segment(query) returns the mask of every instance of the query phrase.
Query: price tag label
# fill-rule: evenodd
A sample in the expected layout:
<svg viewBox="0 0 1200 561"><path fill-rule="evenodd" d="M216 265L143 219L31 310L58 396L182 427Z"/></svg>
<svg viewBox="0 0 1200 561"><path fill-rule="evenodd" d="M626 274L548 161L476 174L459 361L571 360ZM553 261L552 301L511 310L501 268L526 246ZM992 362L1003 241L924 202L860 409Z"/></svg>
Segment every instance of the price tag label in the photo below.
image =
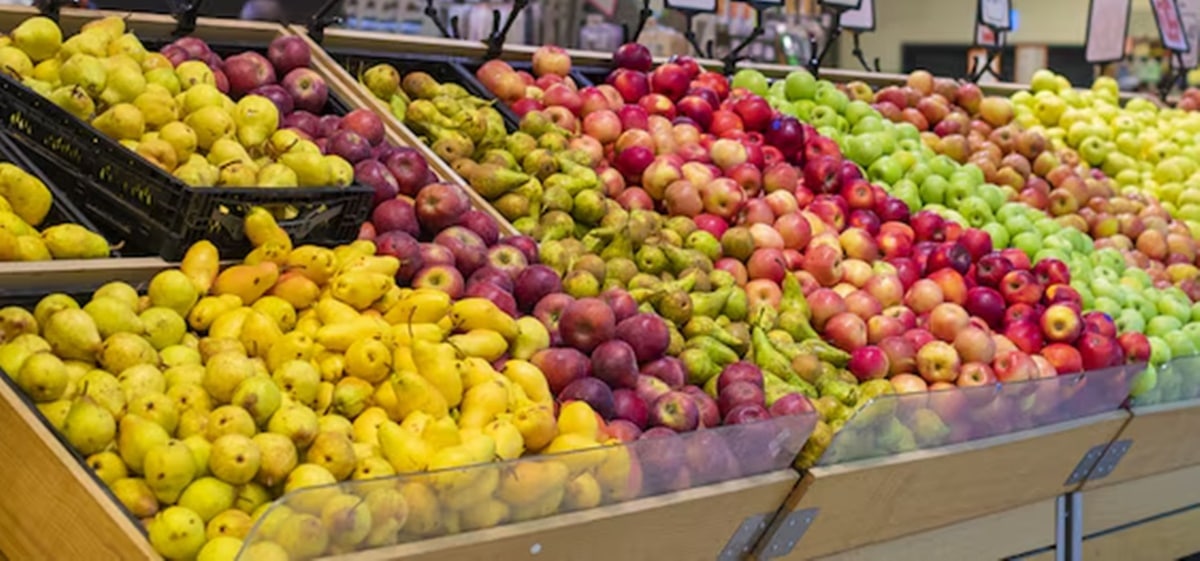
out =
<svg viewBox="0 0 1200 561"><path fill-rule="evenodd" d="M851 30L862 31L874 31L875 27L875 19L874 0L861 0L861 4L857 9L853 9L846 11L841 14L840 24L842 28Z"/></svg>
<svg viewBox="0 0 1200 561"><path fill-rule="evenodd" d="M1085 55L1086 62L1093 64L1099 64L1123 60L1125 44L1130 17L1131 0L1091 0L1089 10Z"/></svg>
<svg viewBox="0 0 1200 561"><path fill-rule="evenodd" d="M1010 30L1012 26L1011 17L1011 2L1008 0L979 0L978 7L978 11L979 23L1001 31L1006 31Z"/></svg>
<svg viewBox="0 0 1200 561"><path fill-rule="evenodd" d="M665 0L665 4L667 8L684 11L711 13L715 12L717 8L717 0Z"/></svg>
<svg viewBox="0 0 1200 561"><path fill-rule="evenodd" d="M985 47L999 48L1004 46L1004 33L998 31L987 25L976 22L975 45Z"/></svg>
<svg viewBox="0 0 1200 561"><path fill-rule="evenodd" d="M1183 25L1182 18L1175 0L1150 0L1159 30L1160 38L1163 44L1167 49L1177 52L1189 52L1189 45L1188 38Z"/></svg>
<svg viewBox="0 0 1200 561"><path fill-rule="evenodd" d="M868 0L817 0L823 6L846 10L855 10L860 8L862 4L866 3Z"/></svg>

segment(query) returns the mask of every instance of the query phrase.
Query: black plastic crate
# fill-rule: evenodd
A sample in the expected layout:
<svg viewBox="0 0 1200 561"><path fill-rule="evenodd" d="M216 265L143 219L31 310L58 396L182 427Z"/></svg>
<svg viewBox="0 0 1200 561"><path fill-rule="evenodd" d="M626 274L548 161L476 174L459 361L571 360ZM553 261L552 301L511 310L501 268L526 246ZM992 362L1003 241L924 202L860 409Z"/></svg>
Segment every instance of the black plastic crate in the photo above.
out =
<svg viewBox="0 0 1200 561"><path fill-rule="evenodd" d="M402 78L410 72L426 72L440 83L455 83L463 87L472 95L493 103L493 107L500 113L509 131L516 131L520 120L507 104L500 102L475 76L474 71L465 66L471 61L457 57L438 57L379 52L354 49L327 49L327 53L356 78L372 66L382 63L390 64L398 70Z"/></svg>
<svg viewBox="0 0 1200 561"><path fill-rule="evenodd" d="M208 239L227 257L244 255L252 248L242 229L242 217L254 206L292 207L299 211L295 219L279 221L296 243L340 244L354 240L372 209L373 190L367 187L247 188L190 187L46 99L7 76L0 76L0 121L22 148L56 180L61 189L90 211L105 236L122 238L131 252L157 254L168 260L179 260L193 242ZM343 115L347 106L330 95L332 109ZM217 53L239 49L237 45L210 45ZM265 50L263 45L240 48Z"/></svg>
<svg viewBox="0 0 1200 561"><path fill-rule="evenodd" d="M572 67L572 76L578 75L577 82L582 79L590 85L597 85L606 83L607 76L613 69L597 66L585 66L581 67ZM580 84L581 88L584 85Z"/></svg>
<svg viewBox="0 0 1200 561"><path fill-rule="evenodd" d="M102 233L101 229L97 228L94 222L88 218L87 214L74 204L64 191L43 171L42 166L36 165L5 135L0 134L0 161L12 163L40 180L50 191L52 198L52 204L46 218L38 228L40 230L51 226L68 223L75 223L93 232ZM120 251L110 250L110 257L121 257ZM109 240L110 245L121 240Z"/></svg>

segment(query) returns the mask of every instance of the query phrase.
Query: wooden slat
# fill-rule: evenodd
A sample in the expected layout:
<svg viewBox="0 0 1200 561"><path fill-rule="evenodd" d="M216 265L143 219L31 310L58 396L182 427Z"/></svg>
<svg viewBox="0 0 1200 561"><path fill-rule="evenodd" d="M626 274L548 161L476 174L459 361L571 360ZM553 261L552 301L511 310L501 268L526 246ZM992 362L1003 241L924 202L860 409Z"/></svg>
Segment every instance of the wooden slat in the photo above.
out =
<svg viewBox="0 0 1200 561"><path fill-rule="evenodd" d="M81 260L68 260L4 263L0 268L0 300L7 292L27 290L33 288L46 293L79 287L97 287L109 281L123 281L136 286L149 281L152 276L173 265L157 257Z"/></svg>
<svg viewBox="0 0 1200 561"><path fill-rule="evenodd" d="M303 27L293 26L289 31L305 39L313 50L313 65L321 69L321 73L329 82L330 87L340 96L358 106L370 109L380 115L387 131L388 140L396 144L413 147L421 152L434 172L441 180L458 185L464 189L475 208L487 214L497 221L502 235L517 235L517 231L507 219L479 194L455 171L416 136L411 130L392 114L390 107L360 86L356 78L352 75L309 37ZM378 44L373 48L379 48Z"/></svg>
<svg viewBox="0 0 1200 561"><path fill-rule="evenodd" d="M636 501L497 528L338 557L337 561L380 561L384 560L429 561L544 559L559 561L695 561L715 559L745 518L756 514L773 513L796 484L798 477L795 471L786 470Z"/></svg>
<svg viewBox="0 0 1200 561"><path fill-rule="evenodd" d="M1082 546L1082 558L1088 561L1175 561L1182 557L1200 552L1200 506L1181 513L1148 521L1123 529L1084 540Z"/></svg>
<svg viewBox="0 0 1200 561"><path fill-rule="evenodd" d="M1083 491L1083 518L1084 536L1090 535L1200 503L1200 465L1128 481L1122 483Z"/></svg>
<svg viewBox="0 0 1200 561"><path fill-rule="evenodd" d="M1134 409L1132 418L1117 440L1132 440L1132 445L1111 474L1103 478L1086 482L1083 489L1090 489L1117 484L1155 474L1174 471L1191 466L1200 466L1200 431L1195 429L1200 426L1200 399L1182 402L1158 405Z"/></svg>
<svg viewBox="0 0 1200 561"><path fill-rule="evenodd" d="M927 561L997 560L1030 551L1053 546L1055 539L1055 524L1056 506L1053 498L1002 512L951 525L931 531L904 537L820 558L819 561L890 561L898 559L909 559Z"/></svg>
<svg viewBox="0 0 1200 561"><path fill-rule="evenodd" d="M787 559L814 558L922 532L1049 499L1079 487L1063 485L1085 452L1094 446L1111 442L1128 418L1128 412L1120 411L1024 432L930 450L812 469L784 507L789 511L819 508L813 523Z"/></svg>
<svg viewBox="0 0 1200 561"><path fill-rule="evenodd" d="M73 559L129 561L139 559L159 559L145 538L113 500L29 409L8 383L0 382L0 455L0 476L5 492L0 507L0 548L14 559Z"/></svg>

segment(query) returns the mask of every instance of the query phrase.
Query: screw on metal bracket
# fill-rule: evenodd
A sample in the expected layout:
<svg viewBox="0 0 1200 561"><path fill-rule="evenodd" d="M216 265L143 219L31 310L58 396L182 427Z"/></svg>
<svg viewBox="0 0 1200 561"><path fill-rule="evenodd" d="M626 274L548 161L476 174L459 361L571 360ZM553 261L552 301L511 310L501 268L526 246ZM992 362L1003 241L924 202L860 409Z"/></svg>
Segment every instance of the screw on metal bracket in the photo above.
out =
<svg viewBox="0 0 1200 561"><path fill-rule="evenodd" d="M739 561L750 552L760 536L767 528L770 514L756 514L746 518L739 526L719 555L717 561Z"/></svg>
<svg viewBox="0 0 1200 561"><path fill-rule="evenodd" d="M1094 446L1087 451L1077 464L1066 480L1063 485L1066 486L1074 485L1082 482L1092 470L1103 455L1107 444L1103 444Z"/></svg>
<svg viewBox="0 0 1200 561"><path fill-rule="evenodd" d="M1133 443L1131 439L1127 439L1114 442L1107 448L1087 477L1088 481L1103 479L1113 472L1121 460L1131 447Z"/></svg>
<svg viewBox="0 0 1200 561"><path fill-rule="evenodd" d="M786 556L792 551L814 521L819 512L819 508L809 508L811 509L798 510L788 514L769 537L761 554L763 559L768 559Z"/></svg>

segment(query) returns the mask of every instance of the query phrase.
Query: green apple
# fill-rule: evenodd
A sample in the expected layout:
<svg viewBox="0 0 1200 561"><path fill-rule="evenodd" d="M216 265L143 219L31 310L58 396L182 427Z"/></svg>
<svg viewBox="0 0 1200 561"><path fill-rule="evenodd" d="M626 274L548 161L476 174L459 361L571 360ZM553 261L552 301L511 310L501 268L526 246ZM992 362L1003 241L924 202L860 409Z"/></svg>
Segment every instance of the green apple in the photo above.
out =
<svg viewBox="0 0 1200 561"><path fill-rule="evenodd" d="M1030 231L1022 231L1012 236L1012 246L1021 250L1032 259L1042 248L1042 238L1039 233Z"/></svg>
<svg viewBox="0 0 1200 561"><path fill-rule="evenodd" d="M967 196L962 198L955 206L960 213L969 225L975 228L980 228L985 225L993 223L995 219L990 205L980 197L976 196ZM947 193L947 204L952 204L949 200L956 190L953 183Z"/></svg>
<svg viewBox="0 0 1200 561"><path fill-rule="evenodd" d="M1121 173L1128 170L1134 170L1137 166L1137 161L1133 158L1125 154L1118 151L1109 151L1106 155L1101 168L1104 173L1111 177L1117 176Z"/></svg>
<svg viewBox="0 0 1200 561"><path fill-rule="evenodd" d="M736 88L744 88L755 94L763 97L767 96L769 88L768 81L764 75L757 70L751 69L742 69L733 75L731 83L731 87Z"/></svg>
<svg viewBox="0 0 1200 561"><path fill-rule="evenodd" d="M1113 301L1119 309L1123 307L1126 297L1124 293L1124 289L1120 288L1114 281L1098 276L1092 280L1091 287L1093 292L1099 299L1104 298Z"/></svg>
<svg viewBox="0 0 1200 561"><path fill-rule="evenodd" d="M861 135L869 133L885 133L886 131L882 120L875 116L865 116L858 120L846 118L852 124L850 132L856 135Z"/></svg>
<svg viewBox="0 0 1200 561"><path fill-rule="evenodd" d="M1034 224L1030 219L1024 216L1013 216L1004 221L1005 226L1013 237L1021 233L1034 233L1036 232Z"/></svg>
<svg viewBox="0 0 1200 561"><path fill-rule="evenodd" d="M1157 311L1161 314L1173 317L1183 322L1191 321L1191 308L1189 304L1171 297L1163 297L1158 300L1157 307Z"/></svg>
<svg viewBox="0 0 1200 561"><path fill-rule="evenodd" d="M834 87L828 88L820 88L816 93L814 99L818 104L829 107L838 113L842 113L849 102L849 99L847 95Z"/></svg>
<svg viewBox="0 0 1200 561"><path fill-rule="evenodd" d="M949 183L945 178L940 175L929 175L921 184L919 189L921 200L926 204L942 204L945 199L945 195L949 187Z"/></svg>
<svg viewBox="0 0 1200 561"><path fill-rule="evenodd" d="M983 225L980 229L988 233L991 238L993 243L993 247L997 249L1009 247L1010 239L1010 235L1003 225L997 222L994 222Z"/></svg>
<svg viewBox="0 0 1200 561"><path fill-rule="evenodd" d="M1097 267L1107 269L1114 272L1120 272L1126 270L1126 263L1120 251L1114 248L1104 248L1096 251L1092 255L1092 261Z"/></svg>
<svg viewBox="0 0 1200 561"><path fill-rule="evenodd" d="M933 172L929 165L924 161L917 161L905 172L905 177L918 185L922 183L926 178L930 176Z"/></svg>
<svg viewBox="0 0 1200 561"><path fill-rule="evenodd" d="M811 110L816 106L815 102L810 99L801 99L791 103L791 115L802 121L809 122Z"/></svg>
<svg viewBox="0 0 1200 561"><path fill-rule="evenodd" d="M1133 332L1144 333L1147 324L1141 314L1134 310L1130 309L1123 309L1119 315L1115 319L1119 332L1123 333L1132 331Z"/></svg>
<svg viewBox="0 0 1200 561"><path fill-rule="evenodd" d="M1027 207L1019 204L1013 204L1009 205L1005 205L995 211L995 214L998 220L1005 223L1012 218L1025 215Z"/></svg>
<svg viewBox="0 0 1200 561"><path fill-rule="evenodd" d="M922 198L916 183L909 179L905 178L893 183L890 192L891 195L905 202L911 212L915 213L922 208Z"/></svg>
<svg viewBox="0 0 1200 561"><path fill-rule="evenodd" d="M1041 250L1037 251L1032 260L1034 263L1047 259L1053 259L1065 262L1068 257L1069 253L1061 249L1043 247Z"/></svg>
<svg viewBox="0 0 1200 561"><path fill-rule="evenodd" d="M1046 69L1039 69L1033 73L1030 83L1030 87L1032 92L1036 93L1044 91L1051 92L1058 92L1057 78L1053 71Z"/></svg>
<svg viewBox="0 0 1200 561"><path fill-rule="evenodd" d="M1200 323L1190 323L1183 326L1182 331L1190 337L1195 347L1200 351Z"/></svg>
<svg viewBox="0 0 1200 561"><path fill-rule="evenodd" d="M913 140L920 140L920 131L910 123L906 122L901 123L895 124L894 129L897 135L900 139Z"/></svg>
<svg viewBox="0 0 1200 561"><path fill-rule="evenodd" d="M1078 150L1080 154L1086 162L1093 166L1097 166L1103 163L1109 154L1115 151L1115 145L1104 141L1098 137L1093 136L1084 139L1080 144Z"/></svg>
<svg viewBox="0 0 1200 561"><path fill-rule="evenodd" d="M837 110L826 105L816 105L810 110L808 123L817 128L826 127L837 127L838 121L841 117Z"/></svg>
<svg viewBox="0 0 1200 561"><path fill-rule="evenodd" d="M1065 254L1073 251L1073 247L1069 240L1057 234L1046 236L1043 240L1043 248L1052 249Z"/></svg>
<svg viewBox="0 0 1200 561"><path fill-rule="evenodd" d="M862 166L868 166L880 158L883 154L882 144L876 136L872 134L862 134L860 135L847 137L845 141L846 145L844 151L844 156Z"/></svg>
<svg viewBox="0 0 1200 561"><path fill-rule="evenodd" d="M1145 397L1150 392L1157 386L1157 370L1151 365L1135 375L1131 383L1130 393L1130 397L1135 398Z"/></svg>
<svg viewBox="0 0 1200 561"><path fill-rule="evenodd" d="M817 89L817 80L811 73L804 69L801 69L790 72L785 79L785 93L788 99L793 101L802 100L808 100L813 98Z"/></svg>
<svg viewBox="0 0 1200 561"><path fill-rule="evenodd" d="M929 162L932 171L937 174L948 179L960 166L957 162L945 155L938 155Z"/></svg>
<svg viewBox="0 0 1200 561"><path fill-rule="evenodd" d="M1180 332L1184 324L1176 318L1171 316L1158 316L1148 319L1145 334L1149 337L1165 337L1171 333Z"/></svg>
<svg viewBox="0 0 1200 561"><path fill-rule="evenodd" d="M1162 335L1170 349L1173 358L1193 356L1198 352L1194 341L1191 335L1181 330L1175 330Z"/></svg>
<svg viewBox="0 0 1200 561"><path fill-rule="evenodd" d="M1007 198L1004 192L999 186L989 183L985 183L978 188L978 196L988 204L990 209L994 212L998 211L1007 202Z"/></svg>
<svg viewBox="0 0 1200 561"><path fill-rule="evenodd" d="M868 169L869 178L873 181L877 181L886 184L892 184L900 180L903 176L904 171L901 165L889 156L883 156L871 163Z"/></svg>
<svg viewBox="0 0 1200 561"><path fill-rule="evenodd" d="M1103 312L1109 315L1110 317L1114 317L1118 315L1122 309L1121 305L1111 298L1105 297L1099 297L1095 299L1094 306L1095 310Z"/></svg>
<svg viewBox="0 0 1200 561"><path fill-rule="evenodd" d="M843 114L849 121L853 125L858 124L863 118L870 117L881 123L883 117L869 104L860 100L853 100L846 104Z"/></svg>
<svg viewBox="0 0 1200 561"><path fill-rule="evenodd" d="M1048 236L1056 233L1064 227L1049 217L1044 216L1036 220L1035 225L1039 233L1043 236Z"/></svg>
<svg viewBox="0 0 1200 561"><path fill-rule="evenodd" d="M1092 309L1096 298L1089 286L1082 283L1075 284L1073 279L1071 286L1073 286L1080 295L1083 309Z"/></svg>
<svg viewBox="0 0 1200 561"><path fill-rule="evenodd" d="M1196 302L1191 307L1191 312L1190 321L1195 322L1200 321L1200 302Z"/></svg>
<svg viewBox="0 0 1200 561"><path fill-rule="evenodd" d="M1172 355L1170 347L1163 338L1156 336L1148 336L1148 340L1150 344L1151 351L1150 358L1150 363L1154 365L1160 365L1164 364L1172 359Z"/></svg>

